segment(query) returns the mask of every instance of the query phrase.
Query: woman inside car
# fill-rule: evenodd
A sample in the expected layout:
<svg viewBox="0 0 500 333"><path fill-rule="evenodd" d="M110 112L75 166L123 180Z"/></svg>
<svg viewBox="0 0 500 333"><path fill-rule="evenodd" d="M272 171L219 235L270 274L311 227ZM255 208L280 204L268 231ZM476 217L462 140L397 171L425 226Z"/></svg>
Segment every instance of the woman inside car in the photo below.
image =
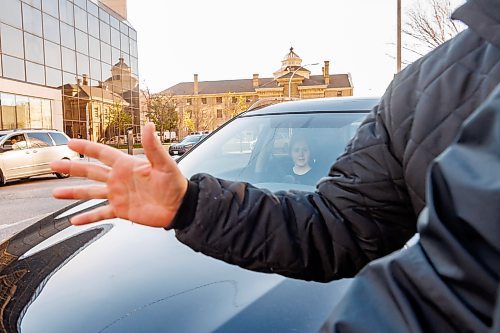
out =
<svg viewBox="0 0 500 333"><path fill-rule="evenodd" d="M307 185L315 185L318 179L318 178L315 172L313 172L313 168L311 164L311 152L310 145L305 136L296 135L291 138L290 145L290 155L292 159L293 163L292 171L290 175L291 179L295 183Z"/></svg>

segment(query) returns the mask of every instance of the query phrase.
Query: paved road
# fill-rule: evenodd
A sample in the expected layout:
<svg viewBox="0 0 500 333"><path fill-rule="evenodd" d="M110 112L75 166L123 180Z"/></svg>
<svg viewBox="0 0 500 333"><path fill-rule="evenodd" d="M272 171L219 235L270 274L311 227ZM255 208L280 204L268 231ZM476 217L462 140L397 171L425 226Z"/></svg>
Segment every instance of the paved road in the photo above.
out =
<svg viewBox="0 0 500 333"><path fill-rule="evenodd" d="M51 194L53 189L60 186L77 186L92 183L84 178L72 177L65 179L59 179L52 175L46 176L32 177L32 179L9 182L5 185L0 187L0 241L5 240L24 228L44 217L75 202L74 200L62 200L54 199ZM141 150L134 150L134 155L140 158L145 158ZM91 159L92 163L98 161Z"/></svg>
<svg viewBox="0 0 500 333"><path fill-rule="evenodd" d="M63 186L77 186L90 183L87 179L72 177L65 179L58 179L54 176L46 176L34 177L29 180L10 182L0 188L0 210L1 214L0 223L0 240L6 239L25 227L33 223L47 215L74 202L73 200L58 200L53 198L51 194L52 190L56 187Z"/></svg>

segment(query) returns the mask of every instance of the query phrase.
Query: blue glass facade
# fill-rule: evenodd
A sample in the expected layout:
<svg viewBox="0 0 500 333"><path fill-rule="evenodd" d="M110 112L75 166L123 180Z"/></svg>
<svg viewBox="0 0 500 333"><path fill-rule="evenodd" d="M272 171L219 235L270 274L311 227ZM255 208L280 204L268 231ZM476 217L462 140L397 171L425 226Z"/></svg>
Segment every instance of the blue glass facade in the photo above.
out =
<svg viewBox="0 0 500 333"><path fill-rule="evenodd" d="M79 134L90 139L98 141L117 134L123 126L139 127L139 102L137 32L125 19L96 0L2 0L0 4L0 78L21 82L32 85L57 89L61 90L63 129L68 135L75 137ZM37 119L47 119L45 110L42 116L38 115L38 102L24 92L20 94L13 94L11 90L5 97L5 119L1 94L2 111L0 115L0 128L49 127L50 121L43 123ZM128 124L118 124L110 120L113 110L118 107L131 116ZM14 107L22 111L12 116L12 96L28 103L26 107ZM33 117L31 113L30 98L34 100ZM25 108L29 109L26 121ZM47 105L41 98L40 103Z"/></svg>

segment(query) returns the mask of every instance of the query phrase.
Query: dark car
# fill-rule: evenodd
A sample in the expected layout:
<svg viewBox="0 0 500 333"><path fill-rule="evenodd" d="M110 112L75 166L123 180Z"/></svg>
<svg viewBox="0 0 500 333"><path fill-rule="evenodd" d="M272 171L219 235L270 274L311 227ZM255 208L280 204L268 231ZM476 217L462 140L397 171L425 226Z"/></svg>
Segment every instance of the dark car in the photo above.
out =
<svg viewBox="0 0 500 333"><path fill-rule="evenodd" d="M189 135L184 138L181 142L177 143L174 144L169 147L169 154L173 156L178 155L180 155L179 156L184 154L192 148L205 137L208 135L206 134L192 134L194 135Z"/></svg>
<svg viewBox="0 0 500 333"><path fill-rule="evenodd" d="M107 203L103 200L93 200L74 204L37 222L1 244L1 329L10 332L292 332L317 332L350 283L349 279L326 283L300 281L276 275L249 271L197 253L177 241L172 231L138 225L122 219L112 219L85 226L71 226L68 218L79 212ZM296 134L309 137L318 179L327 174L329 167L344 148L369 110L375 105L378 99L334 98L283 103L242 113L202 141L200 145L178 159L178 165L186 177L199 172L208 172L222 178L252 182L257 186L274 191L296 189L313 190L315 186L295 183L283 173L290 165L290 157L283 149L284 141Z"/></svg>

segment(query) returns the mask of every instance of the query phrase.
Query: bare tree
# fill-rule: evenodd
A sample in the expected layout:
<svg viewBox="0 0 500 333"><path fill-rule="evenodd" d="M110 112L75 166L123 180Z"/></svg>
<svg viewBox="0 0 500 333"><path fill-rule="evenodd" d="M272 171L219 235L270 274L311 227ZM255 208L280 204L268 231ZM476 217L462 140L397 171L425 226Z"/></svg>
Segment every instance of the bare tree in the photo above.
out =
<svg viewBox="0 0 500 333"><path fill-rule="evenodd" d="M449 0L418 0L407 10L405 20L403 31L404 35L408 37L403 46L404 50L409 52L416 56L420 57L453 37L465 28L463 24L450 18L454 9L460 4L464 2L463 0L454 0L453 2Z"/></svg>
<svg viewBox="0 0 500 333"><path fill-rule="evenodd" d="M178 121L177 104L175 98L170 94L151 94L147 87L143 92L146 102L147 107L146 116L150 121L154 123L162 138L163 138L166 131L171 132L177 129Z"/></svg>

